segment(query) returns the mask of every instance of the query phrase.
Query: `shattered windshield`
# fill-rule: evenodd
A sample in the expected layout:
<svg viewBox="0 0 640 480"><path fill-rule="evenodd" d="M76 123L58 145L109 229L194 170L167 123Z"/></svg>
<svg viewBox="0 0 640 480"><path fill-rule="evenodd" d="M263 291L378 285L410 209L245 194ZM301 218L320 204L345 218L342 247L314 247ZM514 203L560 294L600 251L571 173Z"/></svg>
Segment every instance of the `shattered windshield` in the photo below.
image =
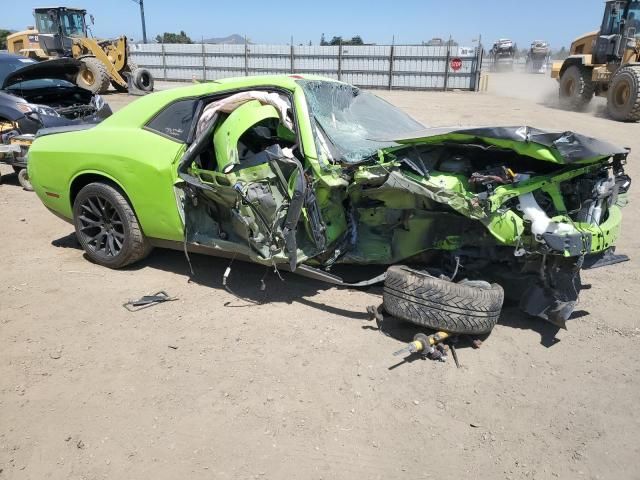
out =
<svg viewBox="0 0 640 480"><path fill-rule="evenodd" d="M379 149L398 145L394 142L380 140L406 136L411 133L424 129L423 125L414 120L399 109L374 95L347 84L326 81L300 80L299 82L305 93L311 116L332 146L332 154L341 162L355 163L373 156Z"/></svg>

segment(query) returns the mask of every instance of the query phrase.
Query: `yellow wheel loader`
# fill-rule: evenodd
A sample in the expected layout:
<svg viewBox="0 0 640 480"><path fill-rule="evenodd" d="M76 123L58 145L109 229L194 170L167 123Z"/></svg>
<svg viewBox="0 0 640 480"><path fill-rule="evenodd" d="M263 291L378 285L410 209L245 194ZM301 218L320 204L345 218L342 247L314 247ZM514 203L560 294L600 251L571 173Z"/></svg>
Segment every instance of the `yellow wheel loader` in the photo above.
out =
<svg viewBox="0 0 640 480"><path fill-rule="evenodd" d="M72 57L80 60L84 64L75 81L78 85L95 93L105 93L111 84L117 91L127 91L134 89L148 92L153 90L153 77L148 70L139 68L130 61L128 44L125 36L110 40L101 40L89 37L86 21L86 10L63 7L51 7L34 9L35 27L7 36L8 52L19 54L39 60L44 60L63 57ZM92 23L94 16L90 16Z"/></svg>
<svg viewBox="0 0 640 480"><path fill-rule="evenodd" d="M620 121L640 121L640 0L607 0L603 21L599 31L589 33L577 39L572 43L569 57L563 62L553 63L552 77L558 79L560 100L564 106L578 110L583 109L595 95L607 97L607 110L611 118Z"/></svg>

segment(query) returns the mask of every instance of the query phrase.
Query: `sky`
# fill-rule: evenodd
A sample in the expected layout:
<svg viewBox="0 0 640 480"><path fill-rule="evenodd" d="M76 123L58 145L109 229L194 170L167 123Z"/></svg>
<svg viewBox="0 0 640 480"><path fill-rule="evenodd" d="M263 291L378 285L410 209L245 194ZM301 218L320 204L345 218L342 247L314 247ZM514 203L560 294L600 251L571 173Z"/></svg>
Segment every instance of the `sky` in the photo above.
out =
<svg viewBox="0 0 640 480"><path fill-rule="evenodd" d="M568 47L572 40L582 34L597 29L602 19L604 0L400 0L379 2L359 0L325 0L310 2L304 0L269 2L262 0L223 1L173 0L144 0L147 34L149 40L164 32L178 32L183 29L195 42L202 38L222 37L235 33L248 36L251 42L288 44L293 36L294 44L318 44L322 33L329 39L335 35L347 38L359 34L366 43L389 44L395 39L395 44L415 44L436 37L446 38L450 35L462 45L471 46L480 33L485 46L500 38L510 38L516 41L520 48L526 48L534 40L545 40L550 42L553 48ZM83 7L96 18L93 32L96 37L108 38L124 34L137 40L142 38L139 7L135 0L74 0L70 2L58 0L60 5ZM0 7L0 28L20 30L33 23L32 11L34 7L53 5L57 0L20 0L10 9ZM2 4L11 0L0 0Z"/></svg>

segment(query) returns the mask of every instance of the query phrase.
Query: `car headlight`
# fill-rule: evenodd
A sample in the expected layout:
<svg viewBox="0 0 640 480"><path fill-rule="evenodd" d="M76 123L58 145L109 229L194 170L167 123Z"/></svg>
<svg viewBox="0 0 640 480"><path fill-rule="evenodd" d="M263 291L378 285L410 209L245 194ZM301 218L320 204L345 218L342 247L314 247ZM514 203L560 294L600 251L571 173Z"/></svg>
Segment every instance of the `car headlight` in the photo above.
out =
<svg viewBox="0 0 640 480"><path fill-rule="evenodd" d="M95 107L96 111L98 111L102 109L104 107L105 103L104 99L100 96L101 95L96 94L92 97L91 104Z"/></svg>
<svg viewBox="0 0 640 480"><path fill-rule="evenodd" d="M17 108L24 113L36 113L40 115L59 117L61 116L56 110L51 107L43 105L26 103L18 103Z"/></svg>

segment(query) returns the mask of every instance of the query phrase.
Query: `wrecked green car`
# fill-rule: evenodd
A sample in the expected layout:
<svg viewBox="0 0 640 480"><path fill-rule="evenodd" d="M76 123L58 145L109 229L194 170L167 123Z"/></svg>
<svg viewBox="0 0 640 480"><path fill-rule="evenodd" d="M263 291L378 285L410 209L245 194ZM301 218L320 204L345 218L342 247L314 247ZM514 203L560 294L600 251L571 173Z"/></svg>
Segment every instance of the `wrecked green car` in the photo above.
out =
<svg viewBox="0 0 640 480"><path fill-rule="evenodd" d="M53 213L74 224L78 239L91 261L116 269L143 259L156 246L242 259L336 284L362 286L385 281L384 302L389 313L422 325L457 333L489 332L499 317L504 295L518 300L523 310L563 327L575 307L581 287L580 270L626 260L613 252L630 181L623 168L629 151L570 132L548 133L527 127L455 129L428 129L372 93L329 79L294 75L229 79L160 92L139 99L96 126L42 130L29 152L28 169L36 194ZM390 267L384 275L350 285L329 270L336 264L373 264Z"/></svg>

